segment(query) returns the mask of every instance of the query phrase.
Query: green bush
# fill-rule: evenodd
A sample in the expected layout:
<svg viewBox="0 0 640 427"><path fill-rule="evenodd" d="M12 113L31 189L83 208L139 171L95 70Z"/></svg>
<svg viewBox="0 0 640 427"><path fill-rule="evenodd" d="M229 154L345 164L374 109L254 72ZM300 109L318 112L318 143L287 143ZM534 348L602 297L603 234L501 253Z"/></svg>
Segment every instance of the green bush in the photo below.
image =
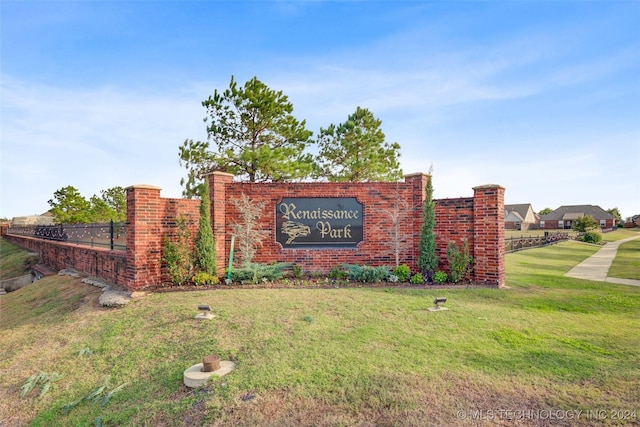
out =
<svg viewBox="0 0 640 427"><path fill-rule="evenodd" d="M406 282L410 280L411 274L410 268L405 264L403 264L397 267L396 267L393 273L397 277L399 282Z"/></svg>
<svg viewBox="0 0 640 427"><path fill-rule="evenodd" d="M447 248L447 256L450 267L450 275L449 275L451 282L456 283L460 281L468 272L473 260L469 253L468 244L466 240L464 240L460 249L454 242L449 242Z"/></svg>
<svg viewBox="0 0 640 427"><path fill-rule="evenodd" d="M599 243L602 239L602 234L596 231L588 231L586 232L585 232L581 239L583 241L589 243Z"/></svg>
<svg viewBox="0 0 640 427"><path fill-rule="evenodd" d="M572 226L573 230L579 232L586 232L601 228L600 227L599 222L590 216L582 216L575 219Z"/></svg>
<svg viewBox="0 0 640 427"><path fill-rule="evenodd" d="M182 214L175 218L176 226L176 235L174 240L165 236L162 254L162 260L167 267L170 278L173 284L180 286L189 280L193 273L193 269L191 255L191 251L189 247L190 233L187 224L187 219Z"/></svg>
<svg viewBox="0 0 640 427"><path fill-rule="evenodd" d="M232 280L235 282L245 283L249 282L255 284L266 281L276 281L281 279L284 275L283 270L291 266L291 264L285 263L264 264L256 263L246 263L243 267L232 270Z"/></svg>
<svg viewBox="0 0 640 427"><path fill-rule="evenodd" d="M294 264L293 264L291 268L292 268L292 274L294 278L299 279L302 275L302 267L298 265Z"/></svg>
<svg viewBox="0 0 640 427"><path fill-rule="evenodd" d="M422 274L423 273L418 272L411 277L410 282L413 284L424 284L424 278Z"/></svg>
<svg viewBox="0 0 640 427"><path fill-rule="evenodd" d="M195 243L195 247L194 262L196 267L199 271L204 272L212 276L217 275L217 265L216 244L212 229L210 218L210 214L209 187L206 178L201 188L200 200L201 198L199 227Z"/></svg>
<svg viewBox="0 0 640 427"><path fill-rule="evenodd" d="M328 278L336 280L343 280L347 278L347 272L339 267L337 266L333 266L335 267L332 267L327 276Z"/></svg>
<svg viewBox="0 0 640 427"><path fill-rule="evenodd" d="M368 283L379 282L387 279L390 274L390 270L388 266L373 267L365 265L361 266L357 264L345 264L344 266L347 270L347 276L350 280Z"/></svg>
<svg viewBox="0 0 640 427"><path fill-rule="evenodd" d="M443 283L447 282L448 278L448 275L444 272L439 270L434 274L433 279L435 283Z"/></svg>
<svg viewBox="0 0 640 427"><path fill-rule="evenodd" d="M193 283L197 286L216 285L219 283L219 278L216 276L209 274L205 272L201 272L195 275L194 275L192 279Z"/></svg>
<svg viewBox="0 0 640 427"><path fill-rule="evenodd" d="M432 275L438 265L438 257L436 251L435 228L436 224L435 207L435 203L433 199L433 188L431 170L430 171L425 190L425 198L423 204L423 210L422 214L423 222L420 232L418 246L419 256L417 265L420 271L428 276Z"/></svg>
<svg viewBox="0 0 640 427"><path fill-rule="evenodd" d="M167 238L165 238L163 250L163 255L162 260L167 266L168 272L172 283L179 286L182 285L189 280L191 273L191 266L188 255L180 245L173 242Z"/></svg>

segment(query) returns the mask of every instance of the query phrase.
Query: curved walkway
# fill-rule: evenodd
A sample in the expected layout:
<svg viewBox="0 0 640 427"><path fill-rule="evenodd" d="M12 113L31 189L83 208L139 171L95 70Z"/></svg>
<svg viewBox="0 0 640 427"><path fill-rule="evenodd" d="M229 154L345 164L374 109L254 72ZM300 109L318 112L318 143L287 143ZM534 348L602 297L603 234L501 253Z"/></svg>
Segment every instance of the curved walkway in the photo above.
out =
<svg viewBox="0 0 640 427"><path fill-rule="evenodd" d="M640 235L627 238L612 242L608 242L596 253L571 269L565 276L582 279L622 284L640 286L640 280L607 277L609 269L616 255L619 245L628 241L640 238Z"/></svg>

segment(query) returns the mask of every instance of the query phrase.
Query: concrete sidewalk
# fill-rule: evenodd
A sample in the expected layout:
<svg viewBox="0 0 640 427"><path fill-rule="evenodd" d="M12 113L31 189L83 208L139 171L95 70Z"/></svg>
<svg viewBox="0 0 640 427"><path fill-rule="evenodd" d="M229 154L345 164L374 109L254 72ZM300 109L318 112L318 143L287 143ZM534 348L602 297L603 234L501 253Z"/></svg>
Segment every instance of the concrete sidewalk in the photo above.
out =
<svg viewBox="0 0 640 427"><path fill-rule="evenodd" d="M596 253L571 269L565 276L582 279L622 284L640 286L640 280L627 279L608 277L607 275L610 267L616 255L619 245L628 241L640 238L640 236L635 236L620 240L613 242L608 242Z"/></svg>

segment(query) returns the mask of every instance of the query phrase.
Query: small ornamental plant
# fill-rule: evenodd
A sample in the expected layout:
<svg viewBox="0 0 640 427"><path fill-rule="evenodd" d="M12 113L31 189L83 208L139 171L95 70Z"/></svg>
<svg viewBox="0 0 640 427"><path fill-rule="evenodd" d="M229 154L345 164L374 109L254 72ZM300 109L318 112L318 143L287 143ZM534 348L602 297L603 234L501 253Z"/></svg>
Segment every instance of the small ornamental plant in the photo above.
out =
<svg viewBox="0 0 640 427"><path fill-rule="evenodd" d="M410 282L413 284L424 284L424 278L422 274L423 273L418 272L411 277Z"/></svg>
<svg viewBox="0 0 640 427"><path fill-rule="evenodd" d="M411 274L410 268L405 264L399 265L401 266L396 267L393 273L397 278L399 282L406 282L410 280Z"/></svg>
<svg viewBox="0 0 640 427"><path fill-rule="evenodd" d="M602 236L599 232L595 231L589 231L585 232L581 239L583 241L589 243L598 243L602 240Z"/></svg>
<svg viewBox="0 0 640 427"><path fill-rule="evenodd" d="M464 278L464 277L470 270L473 259L470 255L467 241L465 239L462 243L461 247L459 247L453 242L449 242L447 248L447 256L450 266L450 278L453 283L457 283Z"/></svg>
<svg viewBox="0 0 640 427"><path fill-rule="evenodd" d="M193 276L192 280L195 285L198 286L216 285L220 282L218 277L205 272L200 272Z"/></svg>
<svg viewBox="0 0 640 427"><path fill-rule="evenodd" d="M440 270L436 272L433 277L433 281L436 283L443 283L447 282L448 278L448 275L445 273L447 272L441 271Z"/></svg>

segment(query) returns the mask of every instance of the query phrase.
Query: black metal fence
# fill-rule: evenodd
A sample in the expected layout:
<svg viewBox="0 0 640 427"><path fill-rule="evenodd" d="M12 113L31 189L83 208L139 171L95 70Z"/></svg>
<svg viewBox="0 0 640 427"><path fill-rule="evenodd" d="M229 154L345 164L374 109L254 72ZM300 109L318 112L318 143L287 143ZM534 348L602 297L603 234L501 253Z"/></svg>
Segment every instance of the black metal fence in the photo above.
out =
<svg viewBox="0 0 640 427"><path fill-rule="evenodd" d="M40 225L18 226L10 226L7 231L7 234L11 234L64 242L95 247L104 247L113 250L126 250L126 223L122 222L112 222L106 223L74 224Z"/></svg>
<svg viewBox="0 0 640 427"><path fill-rule="evenodd" d="M553 233L545 232L545 235L535 236L525 236L505 238L505 252L508 253L514 252L526 249L541 247L570 239L569 233L561 232Z"/></svg>

